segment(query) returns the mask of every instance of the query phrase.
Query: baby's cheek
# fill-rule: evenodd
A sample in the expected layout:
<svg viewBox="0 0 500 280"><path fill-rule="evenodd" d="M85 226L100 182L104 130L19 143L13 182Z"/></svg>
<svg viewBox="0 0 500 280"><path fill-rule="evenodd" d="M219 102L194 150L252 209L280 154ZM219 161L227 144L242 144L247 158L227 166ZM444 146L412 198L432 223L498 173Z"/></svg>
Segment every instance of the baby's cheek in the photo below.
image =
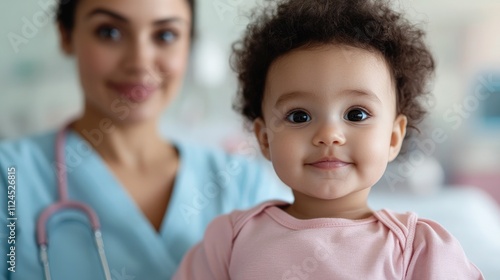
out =
<svg viewBox="0 0 500 280"><path fill-rule="evenodd" d="M383 139L378 139L375 137L367 137L367 138L357 142L358 143L352 143L354 148L352 156L355 163L360 172L363 177L373 178L377 177L383 173L387 164L388 160L388 146L384 143Z"/></svg>
<svg viewBox="0 0 500 280"><path fill-rule="evenodd" d="M275 138L274 142L271 146L270 154L272 163L275 170L278 175L282 180L286 177L290 177L290 175L295 173L298 165L300 165L298 157L295 157L290 147L284 143L278 144ZM296 153L299 151L293 151Z"/></svg>
<svg viewBox="0 0 500 280"><path fill-rule="evenodd" d="M366 164L364 170L367 179L372 185L376 183L382 176L385 171L387 164L388 160L387 153L382 149L376 149L370 153L366 153L366 161L365 159Z"/></svg>

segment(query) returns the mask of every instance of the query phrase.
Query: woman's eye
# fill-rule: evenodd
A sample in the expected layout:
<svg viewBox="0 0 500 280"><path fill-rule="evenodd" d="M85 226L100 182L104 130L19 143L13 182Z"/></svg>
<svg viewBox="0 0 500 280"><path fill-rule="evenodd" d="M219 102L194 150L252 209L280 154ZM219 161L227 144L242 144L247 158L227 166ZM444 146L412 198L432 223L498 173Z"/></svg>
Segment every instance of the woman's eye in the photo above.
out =
<svg viewBox="0 0 500 280"><path fill-rule="evenodd" d="M108 40L117 41L121 38L121 33L117 28L109 27L102 27L97 30L97 36L102 39Z"/></svg>
<svg viewBox="0 0 500 280"><path fill-rule="evenodd" d="M287 115L286 119L290 122L293 123L301 123L308 122L312 119L311 118L308 113L307 113L303 111L294 111Z"/></svg>
<svg viewBox="0 0 500 280"><path fill-rule="evenodd" d="M353 110L348 111L344 117L346 120L356 122L362 121L368 118L369 116L369 114L365 111L361 109L351 109Z"/></svg>
<svg viewBox="0 0 500 280"><path fill-rule="evenodd" d="M171 31L162 31L164 32L159 32L157 35L158 40L159 40L162 42L170 43L176 40L177 36L178 35Z"/></svg>

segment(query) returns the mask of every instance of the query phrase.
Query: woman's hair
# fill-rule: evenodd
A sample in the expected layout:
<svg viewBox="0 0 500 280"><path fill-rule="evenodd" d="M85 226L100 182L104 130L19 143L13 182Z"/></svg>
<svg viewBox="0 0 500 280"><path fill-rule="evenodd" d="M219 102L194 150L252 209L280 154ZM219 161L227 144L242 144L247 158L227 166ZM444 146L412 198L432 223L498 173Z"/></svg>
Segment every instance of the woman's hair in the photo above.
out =
<svg viewBox="0 0 500 280"><path fill-rule="evenodd" d="M238 94L233 107L250 122L262 116L262 103L267 74L270 66L277 58L295 49L326 44L343 44L381 53L387 62L396 85L397 113L407 115L408 126L416 129L416 125L426 113L422 100L429 92L427 88L435 68L434 60L424 41L424 32L403 18L402 14L393 11L388 1L368 0L278 0L276 6L267 6L247 28L244 38L233 45L232 67L238 74L239 85Z"/></svg>
<svg viewBox="0 0 500 280"><path fill-rule="evenodd" d="M56 17L56 21L64 27L66 31L70 32L73 30L75 17L76 9L78 2L78 0L59 0L57 10ZM194 37L195 17L195 0L187 0L190 8L191 14L191 27L190 34L192 38Z"/></svg>

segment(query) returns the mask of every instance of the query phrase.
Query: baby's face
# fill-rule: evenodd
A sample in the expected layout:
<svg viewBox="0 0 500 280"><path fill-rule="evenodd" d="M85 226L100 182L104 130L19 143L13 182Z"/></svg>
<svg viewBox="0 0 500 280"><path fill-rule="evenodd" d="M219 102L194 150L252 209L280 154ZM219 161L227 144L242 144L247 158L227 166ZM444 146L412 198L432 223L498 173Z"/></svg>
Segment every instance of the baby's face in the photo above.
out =
<svg viewBox="0 0 500 280"><path fill-rule="evenodd" d="M281 57L274 62L268 71L263 101L263 119L257 119L254 124L256 134L265 157L272 161L275 170L282 181L294 190L295 196L305 196L324 200L357 198L365 203L369 190L382 176L389 161L393 160L398 154L405 131L406 119L403 115L396 115L396 100L394 84L387 64L380 54L362 49L340 45L325 45L317 48L295 50Z"/></svg>

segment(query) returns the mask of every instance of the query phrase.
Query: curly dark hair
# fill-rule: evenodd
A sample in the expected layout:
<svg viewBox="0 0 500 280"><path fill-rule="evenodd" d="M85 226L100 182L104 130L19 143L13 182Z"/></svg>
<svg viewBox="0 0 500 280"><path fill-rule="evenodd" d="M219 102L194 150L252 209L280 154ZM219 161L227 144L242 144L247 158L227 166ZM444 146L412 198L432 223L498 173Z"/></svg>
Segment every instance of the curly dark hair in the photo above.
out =
<svg viewBox="0 0 500 280"><path fill-rule="evenodd" d="M267 73L270 66L277 58L295 49L323 44L342 44L380 52L390 67L396 85L397 113L407 115L408 127L417 129L416 124L421 121L427 112L422 103L422 98L429 94L428 86L430 79L434 74L435 62L424 41L424 32L406 20L402 14L391 9L389 2L376 0L277 0L275 5L266 6L256 20L248 26L243 39L233 44L232 68L237 72L239 83L238 95L233 105L234 109L242 114L247 120L252 121L262 116L262 102Z"/></svg>
<svg viewBox="0 0 500 280"><path fill-rule="evenodd" d="M60 24L67 31L71 33L74 27L74 22L78 0L59 0L57 5L56 18L56 22ZM191 27L190 34L193 39L195 33L194 29L195 23L195 0L186 0L190 8L191 14Z"/></svg>

